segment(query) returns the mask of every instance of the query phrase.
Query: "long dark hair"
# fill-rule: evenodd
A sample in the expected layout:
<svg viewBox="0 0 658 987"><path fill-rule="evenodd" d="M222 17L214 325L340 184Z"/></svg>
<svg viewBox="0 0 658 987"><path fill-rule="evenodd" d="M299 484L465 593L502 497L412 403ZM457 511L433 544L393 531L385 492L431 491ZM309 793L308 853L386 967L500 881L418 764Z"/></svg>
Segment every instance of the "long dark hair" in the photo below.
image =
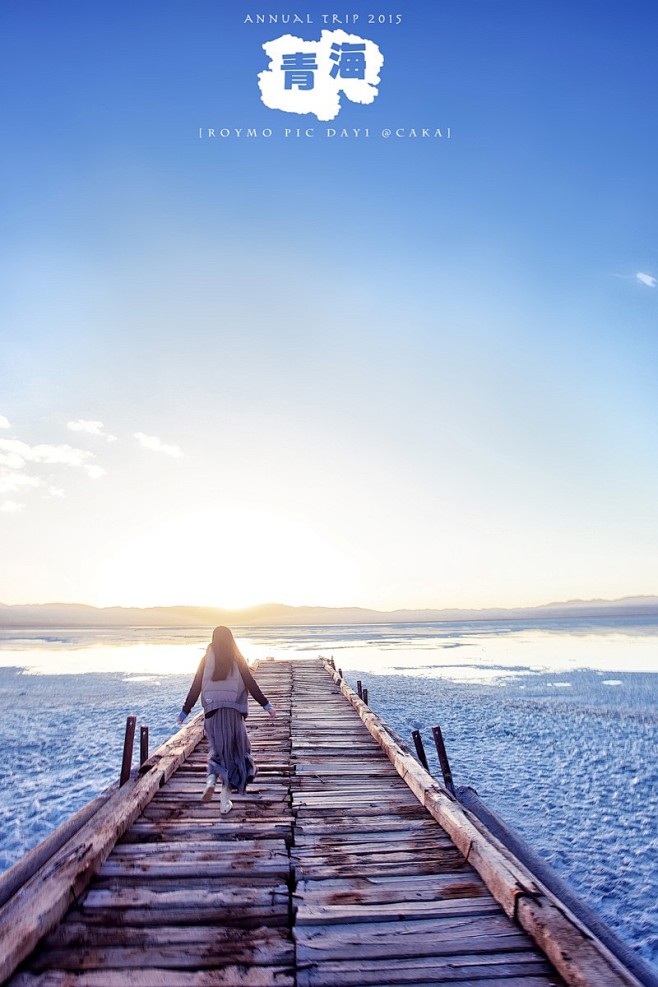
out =
<svg viewBox="0 0 658 987"><path fill-rule="evenodd" d="M215 657L214 669L212 677L213 681L225 680L230 673L237 658L242 657L231 631L228 627L218 626L213 631L211 647Z"/></svg>

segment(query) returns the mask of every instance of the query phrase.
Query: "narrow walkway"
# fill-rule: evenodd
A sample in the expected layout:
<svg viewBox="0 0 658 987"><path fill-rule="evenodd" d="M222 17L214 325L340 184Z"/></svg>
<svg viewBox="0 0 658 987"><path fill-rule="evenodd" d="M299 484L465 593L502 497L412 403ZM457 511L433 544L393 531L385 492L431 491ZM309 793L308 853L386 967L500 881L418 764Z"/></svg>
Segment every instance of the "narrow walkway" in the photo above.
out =
<svg viewBox="0 0 658 987"><path fill-rule="evenodd" d="M422 807L333 682L309 662L293 665L292 734L292 781L295 841L292 857L298 885L294 896L297 979L298 987L355 987L359 985L476 984L480 987L543 987L563 983L524 933L510 922L480 879L435 820Z"/></svg>
<svg viewBox="0 0 658 987"><path fill-rule="evenodd" d="M527 937L505 915L472 868L406 786L319 661L267 662L260 664L256 677L280 714L273 722L253 703L248 722L259 773L249 795L234 798L234 810L226 817L219 816L219 803L199 800L205 774L205 741L158 792L116 846L81 900L8 981L11 987L222 987L286 987L456 984L484 987L546 987L563 983Z"/></svg>

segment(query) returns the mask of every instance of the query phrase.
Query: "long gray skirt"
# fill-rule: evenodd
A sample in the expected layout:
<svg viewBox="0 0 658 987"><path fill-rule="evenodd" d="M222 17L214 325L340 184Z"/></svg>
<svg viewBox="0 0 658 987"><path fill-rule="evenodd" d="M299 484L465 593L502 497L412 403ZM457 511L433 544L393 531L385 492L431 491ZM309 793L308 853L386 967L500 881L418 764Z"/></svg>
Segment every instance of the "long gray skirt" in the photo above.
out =
<svg viewBox="0 0 658 987"><path fill-rule="evenodd" d="M246 785L252 781L257 773L251 752L251 747L243 716L236 709L222 708L205 721L204 727L209 746L208 757L208 774L215 774L222 783L227 783L240 793L244 793Z"/></svg>

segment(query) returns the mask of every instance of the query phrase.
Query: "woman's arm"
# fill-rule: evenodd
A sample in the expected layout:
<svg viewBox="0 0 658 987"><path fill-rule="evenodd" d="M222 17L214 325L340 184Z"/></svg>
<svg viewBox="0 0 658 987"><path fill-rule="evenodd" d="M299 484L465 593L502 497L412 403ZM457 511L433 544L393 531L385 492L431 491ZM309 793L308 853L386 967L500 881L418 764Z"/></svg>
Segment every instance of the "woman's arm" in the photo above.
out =
<svg viewBox="0 0 658 987"><path fill-rule="evenodd" d="M201 691L206 656L205 654L199 665L191 687L182 708L185 715L189 714L199 698Z"/></svg>
<svg viewBox="0 0 658 987"><path fill-rule="evenodd" d="M272 707L259 687L244 658L241 654L237 654L236 658L241 675L245 685L251 695L263 708Z"/></svg>

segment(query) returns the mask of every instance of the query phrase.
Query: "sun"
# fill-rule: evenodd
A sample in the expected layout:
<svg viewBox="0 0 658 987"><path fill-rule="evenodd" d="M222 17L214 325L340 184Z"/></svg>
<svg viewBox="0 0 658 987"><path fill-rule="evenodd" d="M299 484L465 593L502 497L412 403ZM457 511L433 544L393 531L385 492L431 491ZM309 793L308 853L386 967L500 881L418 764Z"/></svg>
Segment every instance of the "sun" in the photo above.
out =
<svg viewBox="0 0 658 987"><path fill-rule="evenodd" d="M158 521L137 537L120 546L102 567L100 593L103 606L117 605L142 607L181 605L212 606L235 609L266 602L335 606L343 605L352 597L356 583L356 565L351 559L306 523L252 508L231 507L195 511Z"/></svg>

